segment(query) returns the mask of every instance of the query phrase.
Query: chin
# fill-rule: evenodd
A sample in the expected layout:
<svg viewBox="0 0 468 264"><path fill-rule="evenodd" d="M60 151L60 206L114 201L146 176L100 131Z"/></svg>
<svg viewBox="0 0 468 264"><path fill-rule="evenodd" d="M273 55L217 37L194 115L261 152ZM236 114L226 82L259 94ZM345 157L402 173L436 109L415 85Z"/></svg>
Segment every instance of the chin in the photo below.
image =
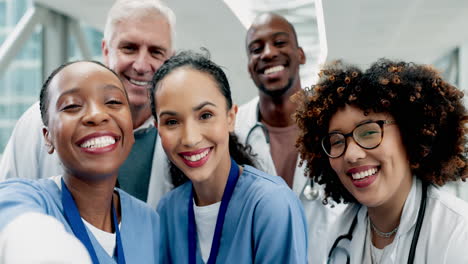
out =
<svg viewBox="0 0 468 264"><path fill-rule="evenodd" d="M373 208L378 207L383 204L382 198L377 195L367 194L356 194L358 195L353 195L358 202L363 205L369 208Z"/></svg>
<svg viewBox="0 0 468 264"><path fill-rule="evenodd" d="M280 97L287 93L288 91L291 87L290 85L280 86L273 86L264 85L260 86L260 90L264 92L266 94L272 97Z"/></svg>
<svg viewBox="0 0 468 264"><path fill-rule="evenodd" d="M149 106L150 103L147 97L146 96L138 95L129 95L129 101L131 108L142 108L146 106Z"/></svg>
<svg viewBox="0 0 468 264"><path fill-rule="evenodd" d="M193 183L202 183L208 181L211 177L212 174L207 170L203 168L188 168L184 171L183 171L187 178Z"/></svg>
<svg viewBox="0 0 468 264"><path fill-rule="evenodd" d="M95 170L87 169L87 170L81 173L77 173L73 176L89 182L100 181L105 180L118 175L118 170L102 170L104 169Z"/></svg>

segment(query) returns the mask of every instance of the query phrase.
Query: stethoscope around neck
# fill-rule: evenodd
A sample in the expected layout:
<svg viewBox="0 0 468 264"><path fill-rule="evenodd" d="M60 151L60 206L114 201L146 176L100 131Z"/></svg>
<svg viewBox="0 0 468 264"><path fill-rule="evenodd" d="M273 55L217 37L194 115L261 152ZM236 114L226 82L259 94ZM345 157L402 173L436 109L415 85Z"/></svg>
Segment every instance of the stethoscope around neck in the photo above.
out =
<svg viewBox="0 0 468 264"><path fill-rule="evenodd" d="M407 263L410 264L414 263L414 260L416 248L418 242L421 229L424 218L426 206L427 196L427 183L423 182L422 185L422 196L418 213L415 230L413 236L411 244ZM331 263L331 257L336 249L338 249L338 243L342 240L346 239L351 242L353 235L354 230L357 223L358 214L360 209L358 209L356 214L351 225L347 234L339 236L334 242L330 251L328 255L327 264ZM350 262L350 257L347 253L347 259L346 263L349 264Z"/></svg>
<svg viewBox="0 0 468 264"><path fill-rule="evenodd" d="M249 145L250 138L254 130L255 131L257 129L261 129L265 137L265 140L268 145L270 144L270 138L269 133L266 127L261 121L261 115L259 105L259 103L257 103L256 111L257 119L256 117L256 122L254 126L250 128L250 129L247 134L245 141L245 145Z"/></svg>
<svg viewBox="0 0 468 264"><path fill-rule="evenodd" d="M265 137L265 140L268 145L270 144L270 138L268 130L265 125L261 122L261 115L259 105L257 102L256 113L257 116L255 125L251 127L247 134L246 138L244 142L246 146L249 145L249 141L252 134L256 129L261 129ZM308 177L307 182L302 191L302 195L309 201L317 200L320 196L320 192L318 188L314 188L314 182L309 178Z"/></svg>

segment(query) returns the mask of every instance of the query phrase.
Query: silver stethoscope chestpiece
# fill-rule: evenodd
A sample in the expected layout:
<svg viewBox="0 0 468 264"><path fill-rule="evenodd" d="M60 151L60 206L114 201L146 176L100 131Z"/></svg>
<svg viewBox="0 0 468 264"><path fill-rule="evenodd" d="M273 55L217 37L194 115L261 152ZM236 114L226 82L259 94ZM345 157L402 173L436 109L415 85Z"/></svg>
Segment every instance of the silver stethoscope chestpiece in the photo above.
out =
<svg viewBox="0 0 468 264"><path fill-rule="evenodd" d="M320 192L318 188L313 188L310 183L312 182L309 179L306 185L303 190L303 194L306 199L310 201L315 200L319 198Z"/></svg>

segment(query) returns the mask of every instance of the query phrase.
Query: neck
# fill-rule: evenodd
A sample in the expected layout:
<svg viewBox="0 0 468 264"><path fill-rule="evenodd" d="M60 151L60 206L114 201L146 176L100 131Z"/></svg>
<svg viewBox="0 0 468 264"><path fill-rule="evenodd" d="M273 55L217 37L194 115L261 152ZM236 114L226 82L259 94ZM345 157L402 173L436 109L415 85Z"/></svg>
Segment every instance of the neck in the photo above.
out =
<svg viewBox="0 0 468 264"><path fill-rule="evenodd" d="M226 164L217 170L215 172L210 178L201 182L193 182L195 202L198 206L204 206L208 205L213 204L222 200L222 199L229 175L231 163L229 158L229 162L222 162Z"/></svg>
<svg viewBox="0 0 468 264"><path fill-rule="evenodd" d="M151 109L149 105L139 106L135 106L131 105L131 109L133 124L133 129L135 129L142 125L151 115Z"/></svg>
<svg viewBox="0 0 468 264"><path fill-rule="evenodd" d="M114 188L117 176L109 177L103 180L97 181L88 181L68 174L64 176L64 180L74 199L81 217L94 226L104 231L109 232L113 231L112 223L111 204L114 193ZM119 199L117 195L113 198L114 204L117 211L119 207ZM121 214L117 212L118 216Z"/></svg>
<svg viewBox="0 0 468 264"><path fill-rule="evenodd" d="M292 115L293 115L297 108L297 104L291 101L291 96L301 89L299 84L287 91L287 93L282 96L277 98L273 98L263 93L260 93L259 100L259 107L262 121L273 127L286 127L295 124L294 120Z"/></svg>
<svg viewBox="0 0 468 264"><path fill-rule="evenodd" d="M376 207L368 207L368 213L369 219L372 223L379 231L384 232L390 232L399 226L402 213L405 203L411 189L412 183L411 185L412 177L405 177L411 182L404 184L400 184L400 191L393 197L389 199L389 202ZM390 238L385 238L377 235L377 233L371 227L372 237L372 242L376 248L383 248L393 242L396 233L389 237Z"/></svg>

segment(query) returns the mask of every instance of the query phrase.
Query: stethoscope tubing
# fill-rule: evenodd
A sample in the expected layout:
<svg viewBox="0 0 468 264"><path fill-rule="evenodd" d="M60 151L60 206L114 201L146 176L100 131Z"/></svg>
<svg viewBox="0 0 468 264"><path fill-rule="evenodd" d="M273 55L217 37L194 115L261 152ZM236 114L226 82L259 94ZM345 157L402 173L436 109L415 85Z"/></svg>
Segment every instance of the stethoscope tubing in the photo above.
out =
<svg viewBox="0 0 468 264"><path fill-rule="evenodd" d="M266 143L269 144L270 144L270 138L269 133L266 127L262 122L261 124L261 116L259 103L257 103L256 112L256 122L254 126L250 128L249 132L247 134L245 141L245 145L249 145L249 140L252 133L255 129L260 128L261 128L263 133L264 133Z"/></svg>
<svg viewBox="0 0 468 264"><path fill-rule="evenodd" d="M261 128L263 133L264 133L266 143L269 144L270 144L270 139L268 131L264 124L260 123L262 122L257 121L255 125L251 128L247 134L245 142L245 145L249 145L249 140L252 133L255 129L260 128Z"/></svg>
<svg viewBox="0 0 468 264"><path fill-rule="evenodd" d="M420 233L424 218L426 209L427 197L427 192L428 184L424 182L422 184L422 196L418 213L415 230L413 236L411 244L407 263L410 264L414 263L415 253L419 238ZM357 219L360 208L359 207L347 234L339 236L335 241L332 246L329 252L328 257L327 263L330 263L330 259L334 251L337 247L339 242L344 239L348 239L351 242L353 235L354 230L357 223ZM348 255L347 259L347 263L351 262Z"/></svg>
<svg viewBox="0 0 468 264"><path fill-rule="evenodd" d="M254 129L260 128L265 136L265 140L268 145L270 144L270 138L268 130L265 125L261 122L261 117L260 113L259 104L257 104L257 110L256 112L257 116L257 120L254 126L251 127L248 132L245 141L245 146L249 145L251 135L256 130ZM312 201L318 199L319 197L319 191L315 189L314 190L313 184L314 185L313 181L309 180L309 184L307 184L304 188L302 192L304 196L308 201ZM309 186L309 188L306 187Z"/></svg>

